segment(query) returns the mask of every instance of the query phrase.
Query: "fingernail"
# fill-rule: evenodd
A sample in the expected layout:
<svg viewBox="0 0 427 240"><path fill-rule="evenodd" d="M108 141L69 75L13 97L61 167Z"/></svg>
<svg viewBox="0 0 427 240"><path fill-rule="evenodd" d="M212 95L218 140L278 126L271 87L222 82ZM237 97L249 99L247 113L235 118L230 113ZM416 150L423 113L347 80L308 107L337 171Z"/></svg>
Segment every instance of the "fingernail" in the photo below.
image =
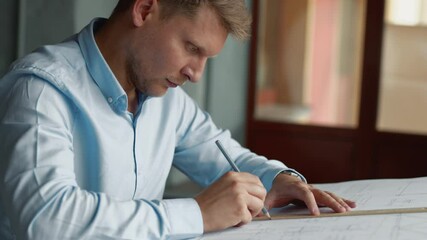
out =
<svg viewBox="0 0 427 240"><path fill-rule="evenodd" d="M318 208L313 208L312 211L315 215L320 215L320 212Z"/></svg>

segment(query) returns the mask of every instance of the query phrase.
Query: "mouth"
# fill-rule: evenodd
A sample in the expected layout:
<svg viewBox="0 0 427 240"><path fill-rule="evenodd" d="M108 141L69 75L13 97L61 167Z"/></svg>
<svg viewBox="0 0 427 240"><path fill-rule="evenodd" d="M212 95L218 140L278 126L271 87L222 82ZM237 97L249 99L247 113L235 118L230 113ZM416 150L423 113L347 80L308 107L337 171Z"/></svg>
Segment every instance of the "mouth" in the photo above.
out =
<svg viewBox="0 0 427 240"><path fill-rule="evenodd" d="M168 79L166 79L168 87L172 88L176 88L178 85L179 87L179 85L173 82Z"/></svg>

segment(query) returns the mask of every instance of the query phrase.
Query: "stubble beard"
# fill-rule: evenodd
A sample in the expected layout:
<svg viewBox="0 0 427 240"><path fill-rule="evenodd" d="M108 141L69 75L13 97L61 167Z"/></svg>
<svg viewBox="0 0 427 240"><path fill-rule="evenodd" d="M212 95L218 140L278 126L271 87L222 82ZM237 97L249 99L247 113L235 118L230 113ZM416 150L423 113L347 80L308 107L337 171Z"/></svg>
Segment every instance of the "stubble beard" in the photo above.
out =
<svg viewBox="0 0 427 240"><path fill-rule="evenodd" d="M137 60L133 54L129 53L127 58L126 61L126 80L130 86L131 86L136 90L134 91L140 92L146 94L146 81L142 79L142 77L137 73L137 69L141 67L138 66L138 62Z"/></svg>
<svg viewBox="0 0 427 240"><path fill-rule="evenodd" d="M143 63L133 54L129 52L126 62L126 75L127 81L130 86L134 87L137 92L140 92L148 96L155 97L159 97L163 96L166 92L157 93L152 88L150 92L149 86L149 82L150 80L143 77L138 70L139 69L144 69L146 68L142 67ZM153 82L160 79L152 79L152 83Z"/></svg>

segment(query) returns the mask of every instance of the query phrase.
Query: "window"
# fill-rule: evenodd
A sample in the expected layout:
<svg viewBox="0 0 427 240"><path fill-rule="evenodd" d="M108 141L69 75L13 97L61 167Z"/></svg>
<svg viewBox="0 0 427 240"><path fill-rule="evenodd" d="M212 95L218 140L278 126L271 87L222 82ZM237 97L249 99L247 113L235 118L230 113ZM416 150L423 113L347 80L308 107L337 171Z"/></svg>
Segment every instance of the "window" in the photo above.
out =
<svg viewBox="0 0 427 240"><path fill-rule="evenodd" d="M423 134L427 134L427 41L427 0L388 0L386 3L386 17L384 27L384 39L381 72L379 115L377 124L377 128L382 131L390 131L406 133Z"/></svg>
<svg viewBox="0 0 427 240"><path fill-rule="evenodd" d="M302 124L347 127L357 127L360 94L361 70L365 17L365 0L270 0L268 1L259 1L260 12L259 16L257 56L257 69L255 119Z"/></svg>

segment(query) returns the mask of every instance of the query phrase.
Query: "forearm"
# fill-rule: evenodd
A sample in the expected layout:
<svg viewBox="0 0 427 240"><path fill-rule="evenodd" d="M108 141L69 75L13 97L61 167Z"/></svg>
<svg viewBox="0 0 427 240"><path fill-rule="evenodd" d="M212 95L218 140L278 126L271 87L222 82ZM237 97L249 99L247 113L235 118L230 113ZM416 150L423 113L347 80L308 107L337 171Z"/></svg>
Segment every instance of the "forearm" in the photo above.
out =
<svg viewBox="0 0 427 240"><path fill-rule="evenodd" d="M6 190L2 196L6 203L6 212L19 239L179 239L197 236L202 233L203 229L197 203L192 199L157 201L138 200L120 201L115 200L104 194L86 191L74 186L63 186L59 183L47 182L40 187L18 180L7 182ZM19 179L26 179L22 175Z"/></svg>

